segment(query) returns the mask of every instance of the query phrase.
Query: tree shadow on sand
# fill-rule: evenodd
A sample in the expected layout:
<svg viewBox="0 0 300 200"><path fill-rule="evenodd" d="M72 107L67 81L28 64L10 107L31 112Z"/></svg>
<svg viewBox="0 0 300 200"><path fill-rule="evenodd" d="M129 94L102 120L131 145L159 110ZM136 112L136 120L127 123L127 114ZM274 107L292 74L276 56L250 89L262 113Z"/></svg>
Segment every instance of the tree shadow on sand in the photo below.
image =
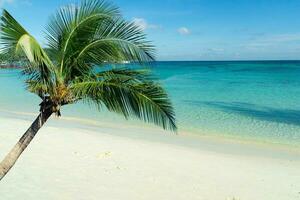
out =
<svg viewBox="0 0 300 200"><path fill-rule="evenodd" d="M300 110L286 109L274 108L265 106L261 106L254 104L239 102L220 102L216 101L212 102L206 101L183 101L186 103L196 106L210 106L228 113L235 113L246 116L262 120L267 121L282 123L295 125L300 126Z"/></svg>

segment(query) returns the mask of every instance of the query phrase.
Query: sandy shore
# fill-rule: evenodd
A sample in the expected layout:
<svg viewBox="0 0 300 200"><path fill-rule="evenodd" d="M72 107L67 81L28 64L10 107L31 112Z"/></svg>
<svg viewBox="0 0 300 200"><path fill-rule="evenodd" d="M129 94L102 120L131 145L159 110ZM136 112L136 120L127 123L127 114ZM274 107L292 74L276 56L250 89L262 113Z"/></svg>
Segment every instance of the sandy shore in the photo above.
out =
<svg viewBox="0 0 300 200"><path fill-rule="evenodd" d="M155 199L172 200L223 200L235 198L243 200L295 200L300 199L300 154L298 150L293 150L272 146L252 144L202 138L185 137L167 134L161 131L140 128L121 126L114 127L92 128L88 129L73 122L68 122L68 126L61 126L65 122L52 119L39 133L28 149L24 153L16 165L0 184L0 199L45 200L55 199L68 200L96 200L100 199L111 200L151 200ZM30 121L0 117L0 159L5 155L31 123Z"/></svg>

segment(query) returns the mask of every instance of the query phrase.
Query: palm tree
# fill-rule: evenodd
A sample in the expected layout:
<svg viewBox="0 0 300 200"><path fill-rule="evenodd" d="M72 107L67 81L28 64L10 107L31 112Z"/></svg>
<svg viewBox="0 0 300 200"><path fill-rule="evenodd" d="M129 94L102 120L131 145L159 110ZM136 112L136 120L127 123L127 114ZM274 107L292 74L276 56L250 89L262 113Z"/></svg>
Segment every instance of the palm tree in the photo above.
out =
<svg viewBox="0 0 300 200"><path fill-rule="evenodd" d="M142 70L137 68L115 67L108 67L108 63L119 63L123 61L130 61L143 64L154 60L154 48L146 38L142 30L132 22L128 22L122 18L118 8L107 2L99 0L83 0L81 3L60 8L50 21L46 28L46 47L42 48L34 37L27 32L5 9L2 13L0 25L1 33L1 50L5 53L15 52L26 57L25 67L23 71L26 78L26 86L27 90L39 96L41 100L39 114L34 122L0 164L0 181L13 166L21 154L26 148L40 129L52 114L61 115L61 107L68 104L73 104L81 101L95 105L99 109L105 107L110 111L120 114L127 118L131 116L161 126L165 129L175 131L176 127L173 108L166 92L147 70Z"/></svg>

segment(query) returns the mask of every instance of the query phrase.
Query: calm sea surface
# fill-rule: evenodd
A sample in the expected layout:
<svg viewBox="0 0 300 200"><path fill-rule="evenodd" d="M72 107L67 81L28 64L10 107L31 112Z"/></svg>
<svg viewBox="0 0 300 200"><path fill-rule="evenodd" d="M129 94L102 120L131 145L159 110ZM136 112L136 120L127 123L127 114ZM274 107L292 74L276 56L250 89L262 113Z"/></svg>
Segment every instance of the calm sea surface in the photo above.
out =
<svg viewBox="0 0 300 200"><path fill-rule="evenodd" d="M208 134L251 139L286 144L300 145L300 61L268 61L260 62L158 62L152 67L154 72L160 79L168 91L171 97L175 107L180 131L188 131L197 134ZM17 70L0 70L0 110L7 110L23 112L34 112L38 111L39 98L26 92L20 74ZM113 114L109 114L104 110L101 114L87 105L79 104L78 105L68 106L63 109L63 115L84 118L102 121L113 121L116 123L125 123L123 119ZM129 123L138 123L132 121Z"/></svg>

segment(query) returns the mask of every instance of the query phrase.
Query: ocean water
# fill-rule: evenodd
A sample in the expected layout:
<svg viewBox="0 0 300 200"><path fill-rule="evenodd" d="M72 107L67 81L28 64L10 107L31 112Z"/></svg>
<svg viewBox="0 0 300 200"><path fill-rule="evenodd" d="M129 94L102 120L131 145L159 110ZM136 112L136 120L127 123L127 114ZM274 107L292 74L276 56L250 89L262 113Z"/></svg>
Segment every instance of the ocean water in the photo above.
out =
<svg viewBox="0 0 300 200"><path fill-rule="evenodd" d="M260 141L300 146L300 61L239 61L227 62L157 62L151 67L155 75L159 77L161 82L167 90L174 105L180 132L189 132L194 134L209 135L256 140ZM38 112L39 98L26 92L20 74L18 70L0 70L0 110L7 110L19 112ZM88 105L79 104L65 107L62 112L66 116L91 119L97 121L110 121L116 123L132 123L143 126L145 124L134 121L126 122L123 118L105 111L99 113L96 109Z"/></svg>

